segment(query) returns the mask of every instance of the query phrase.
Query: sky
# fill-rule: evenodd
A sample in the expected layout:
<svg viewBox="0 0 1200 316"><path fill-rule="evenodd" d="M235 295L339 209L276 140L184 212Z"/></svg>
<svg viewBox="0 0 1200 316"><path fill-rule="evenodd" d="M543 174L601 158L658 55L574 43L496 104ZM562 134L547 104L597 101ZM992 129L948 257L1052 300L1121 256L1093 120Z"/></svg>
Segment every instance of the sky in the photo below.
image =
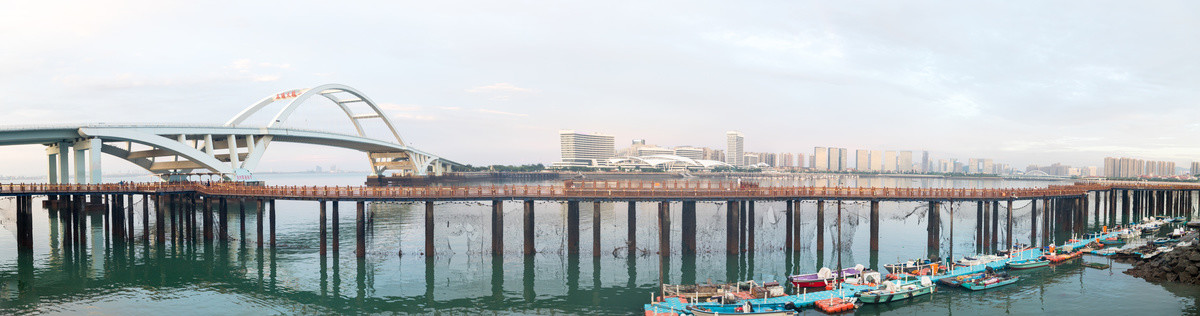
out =
<svg viewBox="0 0 1200 316"><path fill-rule="evenodd" d="M407 144L468 165L547 163L559 160L558 129L613 134L620 149L636 138L663 146L705 146L723 149L727 129L744 132L746 151L812 153L814 145L862 149L930 151L933 158L989 158L1018 167L1059 162L1075 166L1100 166L1107 155L1174 161L1182 167L1200 158L1198 88L1200 84L1200 1L437 1L325 2L24 1L5 4L0 19L0 126L91 123L221 124L261 98L288 90L335 82L354 87L379 103ZM365 155L356 151L273 142L257 171L294 171L334 165L341 169L368 170ZM289 126L351 133L350 121L331 102L309 101L292 116ZM45 175L46 159L41 145L0 147L0 175ZM134 171L138 167L110 156L104 160L105 172ZM264 125L277 104L251 123Z"/></svg>

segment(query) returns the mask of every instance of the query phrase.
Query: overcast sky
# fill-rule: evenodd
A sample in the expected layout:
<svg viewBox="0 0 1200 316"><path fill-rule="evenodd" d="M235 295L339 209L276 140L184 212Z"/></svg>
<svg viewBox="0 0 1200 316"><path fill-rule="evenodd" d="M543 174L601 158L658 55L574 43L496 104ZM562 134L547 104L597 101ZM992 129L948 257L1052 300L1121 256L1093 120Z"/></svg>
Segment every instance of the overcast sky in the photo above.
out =
<svg viewBox="0 0 1200 316"><path fill-rule="evenodd" d="M747 151L812 153L812 146L932 151L934 158L986 157L1023 168L1027 164L1101 165L1105 155L1176 161L1181 166L1200 158L1197 89L1200 85L1200 2L1132 1L861 2L853 1L680 1L676 2L622 1L384 1L377 3L306 2L24 1L6 3L0 22L0 125L114 122L220 124L260 98L287 90L335 82L355 87L383 105L407 143L462 163L509 164L557 161L559 129L607 133L623 148L633 137L664 146L693 145L723 149L725 130L743 131ZM304 170L317 165L367 170L365 155L354 151L274 143L258 171ZM42 175L47 162L41 145L0 148L0 174ZM330 103L313 101L295 113L291 125L350 133L349 121ZM108 158L105 171L135 170L134 165Z"/></svg>

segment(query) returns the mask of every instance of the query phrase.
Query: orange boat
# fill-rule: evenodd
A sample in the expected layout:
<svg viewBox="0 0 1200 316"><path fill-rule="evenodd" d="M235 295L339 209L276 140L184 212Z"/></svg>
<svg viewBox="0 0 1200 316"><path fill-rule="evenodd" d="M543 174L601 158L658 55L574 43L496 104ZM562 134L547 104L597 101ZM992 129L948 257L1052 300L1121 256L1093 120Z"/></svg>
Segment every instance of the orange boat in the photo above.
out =
<svg viewBox="0 0 1200 316"><path fill-rule="evenodd" d="M1073 259L1078 257L1084 252L1080 251L1076 251L1076 252L1064 254L1050 254L1043 256L1048 260L1054 263L1058 263Z"/></svg>
<svg viewBox="0 0 1200 316"><path fill-rule="evenodd" d="M819 300L814 303L818 309L826 313L839 313L852 310L858 306L851 301L835 297L833 298Z"/></svg>

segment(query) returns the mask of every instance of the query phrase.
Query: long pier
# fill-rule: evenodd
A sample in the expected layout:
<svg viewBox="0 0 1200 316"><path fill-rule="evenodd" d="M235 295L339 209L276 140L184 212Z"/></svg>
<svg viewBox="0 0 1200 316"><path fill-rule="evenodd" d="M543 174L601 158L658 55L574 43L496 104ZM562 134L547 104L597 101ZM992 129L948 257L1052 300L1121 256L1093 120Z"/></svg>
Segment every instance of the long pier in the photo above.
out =
<svg viewBox="0 0 1200 316"><path fill-rule="evenodd" d="M81 213L88 210L101 210L108 220L106 230L115 239L130 240L135 235L134 216L142 216L143 243L196 238L226 240L230 234L228 224L229 205L236 204L239 217L257 216L259 247L275 245L275 200L310 200L320 204L320 235L324 237L330 217L338 219L338 202L354 202L357 240L356 256L365 257L365 225L371 214L364 205L369 202L405 201L425 204L425 255L434 256L435 201L483 201L491 203L491 253L504 254L503 230L507 228L503 220L503 201L522 201L524 208L522 216L523 243L522 254L534 254L534 201L558 201L566 204L567 253L579 254L581 205L591 204L594 245L599 245L600 227L598 212L602 203L627 203L630 245L635 245L636 202L658 202L655 224L660 232L671 231L673 210L681 212L681 250L686 253L696 252L696 202L703 201L725 203L727 253L754 252L755 230L753 218L756 202L784 202L787 208L785 250L800 249L800 202L816 201L818 250L823 250L825 235L824 215L826 207L841 209L842 201L867 201L870 205L871 250L878 250L879 203L884 202L916 202L928 204L928 253L940 253L941 203L976 202L976 245L982 253L1013 246L1013 201L1032 201L1030 237L1034 244L1049 245L1052 226L1082 233L1090 216L1097 224L1103 210L1110 225L1114 225L1119 210L1122 224L1147 215L1190 216L1200 184L1082 183L1034 188L960 189L835 187L767 187L731 182L690 181L569 181L554 185L378 187L348 186L251 186L229 183L45 184L0 184L0 196L17 196L18 251L32 251L32 196L47 196L46 206L60 211L56 214L74 225L67 227L62 242L86 242L85 228ZM662 256L670 256L671 234L659 233L657 242ZM136 196L142 201L141 210L134 210ZM1000 224L1008 228L1002 238L998 232ZM332 202L331 216L325 216L328 202ZM334 248L339 226L334 222ZM602 253L593 247L594 257ZM322 237L321 248L329 241Z"/></svg>

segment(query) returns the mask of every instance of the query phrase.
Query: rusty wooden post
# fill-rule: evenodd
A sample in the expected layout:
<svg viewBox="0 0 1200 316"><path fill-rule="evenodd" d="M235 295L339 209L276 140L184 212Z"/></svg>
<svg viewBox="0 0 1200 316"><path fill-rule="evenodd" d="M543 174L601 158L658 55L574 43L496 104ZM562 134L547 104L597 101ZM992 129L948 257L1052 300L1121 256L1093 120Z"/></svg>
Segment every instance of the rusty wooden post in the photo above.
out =
<svg viewBox="0 0 1200 316"><path fill-rule="evenodd" d="M503 236L503 200L492 200L492 224L491 237L492 253L494 256L503 255L504 251Z"/></svg>
<svg viewBox="0 0 1200 316"><path fill-rule="evenodd" d="M1007 200L1006 215L1006 246L1009 250L1013 248L1013 234L1012 230L1013 222L1013 205L1014 201L1011 197Z"/></svg>
<svg viewBox="0 0 1200 316"><path fill-rule="evenodd" d="M143 207L142 211L143 223L143 234L142 238L143 242L148 244L149 240L150 233L149 226L150 221L149 216L149 210L150 198L148 194L143 194Z"/></svg>
<svg viewBox="0 0 1200 316"><path fill-rule="evenodd" d="M268 200L269 210L269 221L268 225L269 227L269 231L270 247L275 250L276 246L276 218L277 220L275 200ZM361 219L361 211L359 216Z"/></svg>
<svg viewBox="0 0 1200 316"><path fill-rule="evenodd" d="M825 219L824 200L818 199L816 203L817 208L816 223L816 249L819 253L823 251L825 243L824 233Z"/></svg>
<svg viewBox="0 0 1200 316"><path fill-rule="evenodd" d="M670 252L670 232L671 228L670 219L670 202L666 201L659 202L658 215L659 247L659 252L660 256L669 256Z"/></svg>
<svg viewBox="0 0 1200 316"><path fill-rule="evenodd" d="M976 251L981 253L983 252L985 231L984 220L985 213L984 210L984 201L980 200L976 201L976 205L977 209L976 214Z"/></svg>
<svg viewBox="0 0 1200 316"><path fill-rule="evenodd" d="M162 194L157 194L155 197L155 229L156 227L155 236L156 244L162 245L165 241L165 222L164 224L165 216L164 211L166 211L167 207Z"/></svg>
<svg viewBox="0 0 1200 316"><path fill-rule="evenodd" d="M929 219L927 227L928 234L927 243L927 254L940 256L940 217L939 202L935 201L929 201L928 217Z"/></svg>
<svg viewBox="0 0 1200 316"><path fill-rule="evenodd" d="M696 238L696 201L682 201L681 218L681 230L682 248L681 252L686 255L696 254L697 247Z"/></svg>
<svg viewBox="0 0 1200 316"><path fill-rule="evenodd" d="M593 236L592 251L594 257L600 256L601 249L600 244L600 233L601 227L600 223L601 219L600 215L601 213L601 202L596 200L593 204L592 221L592 232Z"/></svg>
<svg viewBox="0 0 1200 316"><path fill-rule="evenodd" d="M203 227L203 233L204 241L209 241L213 240L212 206L210 197L205 197L203 200L202 221Z"/></svg>
<svg viewBox="0 0 1200 316"><path fill-rule="evenodd" d="M435 232L434 201L425 201L424 206L424 232L425 254L427 257L431 257L435 255L435 247L434 243L435 241L434 236Z"/></svg>
<svg viewBox="0 0 1200 316"><path fill-rule="evenodd" d="M227 199L223 197L219 199L218 226L218 236L219 240L223 242L228 241L228 219L229 221L228 212L228 203Z"/></svg>
<svg viewBox="0 0 1200 316"><path fill-rule="evenodd" d="M870 200L869 223L869 238L870 250L879 250L879 222L880 218L879 209L879 200Z"/></svg>
<svg viewBox="0 0 1200 316"><path fill-rule="evenodd" d="M364 258L366 254L365 252L366 246L365 235L366 231L365 226L365 201L356 201L356 257L360 258Z"/></svg>
<svg viewBox="0 0 1200 316"><path fill-rule="evenodd" d="M17 229L18 251L23 259L28 256L33 252L32 232L33 228L32 221L32 196L16 196L16 223Z"/></svg>
<svg viewBox="0 0 1200 316"><path fill-rule="evenodd" d="M784 251L793 251L795 248L793 244L794 222L794 214L793 203L789 200L784 200L785 208L785 240Z"/></svg>
<svg viewBox="0 0 1200 316"><path fill-rule="evenodd" d="M739 217L740 207L738 201L731 201L726 201L726 246L728 254L734 254L738 253L739 247L739 237L740 233L738 232L739 224Z"/></svg>
<svg viewBox="0 0 1200 316"><path fill-rule="evenodd" d="M636 217L636 201L627 201L627 239L628 251L630 255L634 254L637 250L636 225L637 222Z"/></svg>
<svg viewBox="0 0 1200 316"><path fill-rule="evenodd" d="M579 222L580 218L579 211L579 201L568 201L567 204L567 247L568 254L579 254L579 242L580 238L579 231Z"/></svg>
<svg viewBox="0 0 1200 316"><path fill-rule="evenodd" d="M756 231L756 218L755 201L751 200L747 201L748 215L746 220L747 222L747 247L750 252L755 252L756 237L755 239Z"/></svg>
<svg viewBox="0 0 1200 316"><path fill-rule="evenodd" d="M523 203L523 254L527 256L532 255L536 252L535 245L535 207L534 200L525 200Z"/></svg>
<svg viewBox="0 0 1200 316"><path fill-rule="evenodd" d="M331 235L332 233L331 248L332 252L335 258L338 257L340 241L340 233L339 229L340 225L339 204L340 200L335 200L331 202L332 206L331 221ZM260 236L261 234L261 225L260 227Z"/></svg>
<svg viewBox="0 0 1200 316"><path fill-rule="evenodd" d="M264 244L264 223L265 203L263 199L258 199L257 202L256 212L257 212L256 220L257 230L257 239L258 249L262 249Z"/></svg>
<svg viewBox="0 0 1200 316"><path fill-rule="evenodd" d="M326 200L318 200L319 206L319 213L318 217L319 225L319 254L323 259L327 254L327 228L326 205Z"/></svg>
<svg viewBox="0 0 1200 316"><path fill-rule="evenodd" d="M788 203L793 205L793 215L792 219L793 223L792 225L793 229L792 240L793 251L798 250L802 247L802 236L800 233L801 229L802 218L800 210L801 200L795 200Z"/></svg>

